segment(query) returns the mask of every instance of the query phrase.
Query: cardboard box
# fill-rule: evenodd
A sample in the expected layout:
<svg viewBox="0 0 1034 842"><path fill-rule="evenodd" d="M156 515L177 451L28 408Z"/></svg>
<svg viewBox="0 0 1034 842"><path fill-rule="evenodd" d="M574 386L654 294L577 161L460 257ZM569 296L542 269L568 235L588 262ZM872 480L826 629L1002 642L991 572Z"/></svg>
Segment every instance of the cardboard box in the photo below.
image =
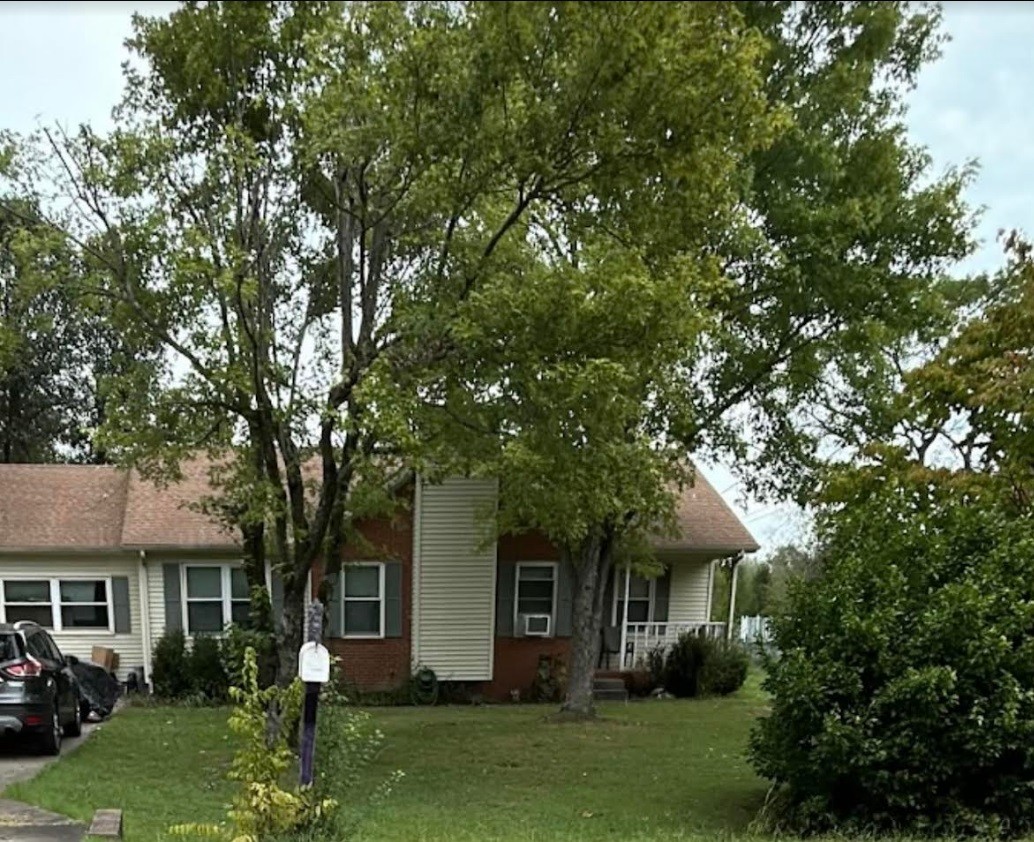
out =
<svg viewBox="0 0 1034 842"><path fill-rule="evenodd" d="M117 669L119 661L119 656L112 648L99 646L92 646L91 659L94 663L101 666L108 672L113 672Z"/></svg>

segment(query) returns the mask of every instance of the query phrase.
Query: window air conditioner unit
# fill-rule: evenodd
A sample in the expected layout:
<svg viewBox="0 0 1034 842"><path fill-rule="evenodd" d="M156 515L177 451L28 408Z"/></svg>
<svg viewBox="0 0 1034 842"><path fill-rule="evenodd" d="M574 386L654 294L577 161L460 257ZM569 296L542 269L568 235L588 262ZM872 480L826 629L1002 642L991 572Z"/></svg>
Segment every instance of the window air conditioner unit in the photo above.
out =
<svg viewBox="0 0 1034 842"><path fill-rule="evenodd" d="M551 615L545 614L521 614L523 632L525 636L549 636L551 632Z"/></svg>

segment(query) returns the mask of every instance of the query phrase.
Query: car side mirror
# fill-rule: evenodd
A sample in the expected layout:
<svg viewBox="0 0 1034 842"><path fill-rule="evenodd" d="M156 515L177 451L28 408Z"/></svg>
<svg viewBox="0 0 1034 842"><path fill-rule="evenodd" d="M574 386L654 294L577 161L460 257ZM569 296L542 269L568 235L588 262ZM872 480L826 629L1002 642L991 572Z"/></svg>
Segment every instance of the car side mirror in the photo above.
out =
<svg viewBox="0 0 1034 842"><path fill-rule="evenodd" d="M67 655L64 657L64 661L67 666L73 666L79 664L79 660L76 656L72 655Z"/></svg>

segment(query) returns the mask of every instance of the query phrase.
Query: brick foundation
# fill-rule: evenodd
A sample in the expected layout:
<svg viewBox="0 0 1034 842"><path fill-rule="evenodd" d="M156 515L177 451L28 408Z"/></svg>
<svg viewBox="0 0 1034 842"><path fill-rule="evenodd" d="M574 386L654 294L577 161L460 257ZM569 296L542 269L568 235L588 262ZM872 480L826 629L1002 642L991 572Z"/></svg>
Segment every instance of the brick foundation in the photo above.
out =
<svg viewBox="0 0 1034 842"><path fill-rule="evenodd" d="M570 638L510 638L496 637L494 645L494 670L493 681L482 684L482 691L487 698L500 701L511 701L513 690L519 691L521 699L529 700L531 688L536 676L540 656L545 655L562 658L566 669L570 654Z"/></svg>

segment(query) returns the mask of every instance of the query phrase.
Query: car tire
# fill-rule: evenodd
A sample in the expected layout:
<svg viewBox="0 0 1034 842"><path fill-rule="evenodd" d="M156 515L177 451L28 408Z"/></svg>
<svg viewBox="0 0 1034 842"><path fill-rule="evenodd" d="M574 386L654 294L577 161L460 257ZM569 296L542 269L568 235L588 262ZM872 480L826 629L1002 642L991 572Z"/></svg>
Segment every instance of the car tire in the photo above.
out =
<svg viewBox="0 0 1034 842"><path fill-rule="evenodd" d="M75 698L73 720L64 727L64 736L69 737L79 737L82 733L82 704L78 696Z"/></svg>
<svg viewBox="0 0 1034 842"><path fill-rule="evenodd" d="M60 721L60 716L58 707L55 703L50 724L40 737L40 748L42 753L49 756L55 756L60 754L62 734L63 730Z"/></svg>

